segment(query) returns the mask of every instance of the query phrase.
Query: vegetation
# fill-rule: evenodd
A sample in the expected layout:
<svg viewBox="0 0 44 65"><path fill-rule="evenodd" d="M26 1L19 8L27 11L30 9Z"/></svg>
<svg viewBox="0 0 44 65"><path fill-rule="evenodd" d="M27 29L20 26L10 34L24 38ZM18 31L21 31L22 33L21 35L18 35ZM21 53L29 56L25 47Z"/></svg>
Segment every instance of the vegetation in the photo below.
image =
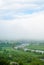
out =
<svg viewBox="0 0 44 65"><path fill-rule="evenodd" d="M33 43L28 46L26 47L29 49L33 49L38 50L36 49L40 50L44 50L44 43L41 43L37 45L36 42L34 45Z"/></svg>
<svg viewBox="0 0 44 65"><path fill-rule="evenodd" d="M30 52L27 52L21 49L15 49L14 47L19 45L16 44L21 44L19 42L15 42L13 43L9 44L11 43L3 43L5 44L1 43L0 44L0 65L44 65L44 53L43 55L38 53L34 53L29 51Z"/></svg>

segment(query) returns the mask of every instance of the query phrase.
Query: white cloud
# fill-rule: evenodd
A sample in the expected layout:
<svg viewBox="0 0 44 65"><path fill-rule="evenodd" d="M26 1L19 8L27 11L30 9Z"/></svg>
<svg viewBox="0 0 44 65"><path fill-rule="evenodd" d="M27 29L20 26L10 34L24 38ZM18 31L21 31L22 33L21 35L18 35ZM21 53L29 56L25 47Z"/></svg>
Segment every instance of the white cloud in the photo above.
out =
<svg viewBox="0 0 44 65"><path fill-rule="evenodd" d="M16 38L16 39L27 38L27 39L44 39L44 11L40 11L40 9L44 8L44 4L42 4L44 2L43 0L0 0L0 10L4 9L3 10L13 10L14 11L14 13L12 12L11 13L9 12L7 13L7 11L4 12L3 11L0 13L0 18L1 16L8 15L9 16L10 13L10 16L14 16L15 19L14 20L0 20L0 40L1 38L4 39L5 38L6 39L7 38L7 39L15 39ZM29 11L31 8L33 12L33 8L34 10L39 10L39 12L35 12L33 14L27 14L25 13L26 14L22 13L23 10L25 12L27 10ZM16 11L17 13L15 13ZM29 13L27 12L27 13ZM25 10L25 11L24 10ZM18 13L18 14L17 13Z"/></svg>
<svg viewBox="0 0 44 65"><path fill-rule="evenodd" d="M22 16L24 15L20 16L18 16L20 17L14 20L8 21L0 21L0 33L1 35L0 36L3 37L4 37L5 34L5 38L16 39L14 38L19 39L23 39L21 38L30 39L44 39L44 12L43 11L41 12L35 13L30 15ZM4 32L3 33L3 31L4 31ZM2 33L1 34L1 32L2 32Z"/></svg>
<svg viewBox="0 0 44 65"><path fill-rule="evenodd" d="M40 0L2 0L4 1L0 1L1 4L0 7L1 5L0 9L16 9L14 10L19 9L28 9L26 8L31 9L32 9L35 8L33 9L41 8L42 4L40 7L40 4L42 2L44 2L43 0L41 1L42 0L38 1ZM39 3L39 4L36 4L36 2Z"/></svg>
<svg viewBox="0 0 44 65"><path fill-rule="evenodd" d="M2 7L3 3L3 2L4 1L0 0L0 9Z"/></svg>

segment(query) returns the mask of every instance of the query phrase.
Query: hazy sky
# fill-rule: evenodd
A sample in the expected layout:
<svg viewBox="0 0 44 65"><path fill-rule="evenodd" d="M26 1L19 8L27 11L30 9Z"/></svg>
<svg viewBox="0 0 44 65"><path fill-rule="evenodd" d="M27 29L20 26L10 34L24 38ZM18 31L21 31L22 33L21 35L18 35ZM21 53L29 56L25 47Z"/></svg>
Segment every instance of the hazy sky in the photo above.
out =
<svg viewBox="0 0 44 65"><path fill-rule="evenodd" d="M33 39L44 40L44 0L0 0L0 39Z"/></svg>

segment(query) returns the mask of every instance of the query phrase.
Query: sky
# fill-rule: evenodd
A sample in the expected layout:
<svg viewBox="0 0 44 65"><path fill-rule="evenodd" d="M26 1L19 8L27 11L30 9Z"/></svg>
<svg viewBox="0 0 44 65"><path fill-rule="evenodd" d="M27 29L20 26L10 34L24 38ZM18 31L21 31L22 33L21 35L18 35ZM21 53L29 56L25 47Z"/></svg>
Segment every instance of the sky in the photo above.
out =
<svg viewBox="0 0 44 65"><path fill-rule="evenodd" d="M0 0L0 39L5 39L10 40L8 39L12 40L15 39L13 40L18 39L29 39L40 40L44 40L44 0Z"/></svg>

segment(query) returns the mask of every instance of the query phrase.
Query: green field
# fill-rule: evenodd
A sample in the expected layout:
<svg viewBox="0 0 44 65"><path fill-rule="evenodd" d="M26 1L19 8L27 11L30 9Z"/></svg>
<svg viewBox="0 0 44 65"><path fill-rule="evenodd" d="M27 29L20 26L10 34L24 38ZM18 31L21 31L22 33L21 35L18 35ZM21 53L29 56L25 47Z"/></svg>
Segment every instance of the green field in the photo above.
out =
<svg viewBox="0 0 44 65"><path fill-rule="evenodd" d="M43 65L42 63L44 63L42 60L41 62L39 57L43 57L42 56L41 54L38 54L30 52L25 52L22 50L16 50L12 48L5 48L4 50L0 51L0 57L4 57L5 58L11 62L14 62L12 61L19 63L20 64L21 63L23 65L35 65L31 63L33 63L34 61L35 64ZM44 55L43 54L43 56L44 56ZM10 56L10 57L9 58L9 56ZM36 63L36 61L37 61L37 62ZM40 63L41 63L41 64L40 64Z"/></svg>
<svg viewBox="0 0 44 65"><path fill-rule="evenodd" d="M27 46L28 49L32 49L39 50L44 50L44 45L31 45Z"/></svg>
<svg viewBox="0 0 44 65"><path fill-rule="evenodd" d="M2 44L4 43L0 44L0 65L14 65L16 64L11 64L11 62L15 62L19 65L44 65L44 54L32 52L28 51L28 52L23 50L23 48L21 49L15 49L14 47L16 46L15 43L11 44L7 43L6 45L6 43ZM33 49L37 49L44 50L44 46L42 45L28 45L30 46L26 46L26 48ZM42 60L41 61L41 59L42 59Z"/></svg>

